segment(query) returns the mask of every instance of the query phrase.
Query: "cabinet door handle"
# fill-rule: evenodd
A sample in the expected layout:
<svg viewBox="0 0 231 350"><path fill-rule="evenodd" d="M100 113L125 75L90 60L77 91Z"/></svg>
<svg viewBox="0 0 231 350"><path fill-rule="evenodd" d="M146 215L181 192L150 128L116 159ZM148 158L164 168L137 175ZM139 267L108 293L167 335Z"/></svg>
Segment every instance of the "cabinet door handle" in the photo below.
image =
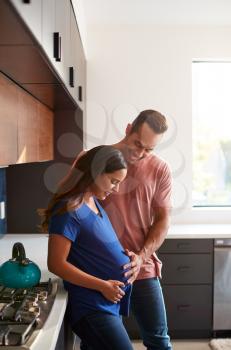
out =
<svg viewBox="0 0 231 350"><path fill-rule="evenodd" d="M55 32L53 33L54 47L54 54L53 52L54 57L56 60L56 61L60 62L61 60L61 35L60 37L59 32Z"/></svg>
<svg viewBox="0 0 231 350"><path fill-rule="evenodd" d="M177 244L177 248L181 249L182 248L189 248L191 244L189 242L185 242L183 243L179 243Z"/></svg>
<svg viewBox="0 0 231 350"><path fill-rule="evenodd" d="M30 0L23 0L23 3L26 4L30 4Z"/></svg>
<svg viewBox="0 0 231 350"><path fill-rule="evenodd" d="M189 311L189 310L191 306L190 304L179 304L181 305L177 305L177 309L180 311Z"/></svg>
<svg viewBox="0 0 231 350"><path fill-rule="evenodd" d="M178 271L183 272L190 270L192 268L189 266L178 266L177 269Z"/></svg>
<svg viewBox="0 0 231 350"><path fill-rule="evenodd" d="M72 87L74 87L74 67L69 67L69 85Z"/></svg>
<svg viewBox="0 0 231 350"><path fill-rule="evenodd" d="M82 100L82 86L79 86L78 89L78 98L81 103Z"/></svg>

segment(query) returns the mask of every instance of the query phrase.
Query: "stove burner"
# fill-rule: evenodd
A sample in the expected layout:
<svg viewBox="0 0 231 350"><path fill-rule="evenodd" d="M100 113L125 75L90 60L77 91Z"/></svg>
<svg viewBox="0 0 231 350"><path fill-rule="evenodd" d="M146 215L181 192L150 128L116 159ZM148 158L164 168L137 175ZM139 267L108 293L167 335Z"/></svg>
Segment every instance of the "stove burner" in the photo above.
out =
<svg viewBox="0 0 231 350"><path fill-rule="evenodd" d="M26 343L30 338L35 330L41 329L45 322L52 307L57 289L57 283L52 283L50 279L48 282L43 282L31 288L25 289L17 289L0 287L0 348L16 346L16 348Z"/></svg>

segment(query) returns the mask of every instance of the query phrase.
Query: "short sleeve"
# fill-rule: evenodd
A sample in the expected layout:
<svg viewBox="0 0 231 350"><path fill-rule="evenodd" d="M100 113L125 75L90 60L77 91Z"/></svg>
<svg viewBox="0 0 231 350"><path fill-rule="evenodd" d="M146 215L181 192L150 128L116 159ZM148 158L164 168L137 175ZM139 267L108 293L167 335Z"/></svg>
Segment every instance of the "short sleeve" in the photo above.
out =
<svg viewBox="0 0 231 350"><path fill-rule="evenodd" d="M74 212L67 212L60 214L56 214L51 217L49 227L49 231L50 235L52 233L59 234L64 236L73 242L76 240L78 235L80 231L80 224L79 220L77 216Z"/></svg>
<svg viewBox="0 0 231 350"><path fill-rule="evenodd" d="M161 174L159 178L159 181L153 202L153 206L165 208L171 208L172 206L171 200L172 190L172 178L171 171L167 163L165 163L161 170Z"/></svg>

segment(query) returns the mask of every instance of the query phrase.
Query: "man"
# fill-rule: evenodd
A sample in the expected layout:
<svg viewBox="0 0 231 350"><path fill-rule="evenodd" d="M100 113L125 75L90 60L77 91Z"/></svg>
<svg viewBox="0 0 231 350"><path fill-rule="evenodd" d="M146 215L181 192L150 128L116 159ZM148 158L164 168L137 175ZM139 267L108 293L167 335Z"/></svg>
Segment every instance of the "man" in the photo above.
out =
<svg viewBox="0 0 231 350"><path fill-rule="evenodd" d="M118 193L113 193L102 203L108 214L120 241L131 259L130 266L125 266L126 269L133 267L125 273L130 283L134 281L131 302L131 309L138 323L144 344L149 350L168 350L172 349L167 332L166 312L161 288L159 282L161 275L161 263L155 253L162 244L166 236L169 227L170 217L171 174L168 166L165 161L152 153L155 147L159 143L167 129L166 117L154 110L145 110L139 114L132 124L127 125L125 138L112 146L121 150L128 164L128 175L121 185Z"/></svg>

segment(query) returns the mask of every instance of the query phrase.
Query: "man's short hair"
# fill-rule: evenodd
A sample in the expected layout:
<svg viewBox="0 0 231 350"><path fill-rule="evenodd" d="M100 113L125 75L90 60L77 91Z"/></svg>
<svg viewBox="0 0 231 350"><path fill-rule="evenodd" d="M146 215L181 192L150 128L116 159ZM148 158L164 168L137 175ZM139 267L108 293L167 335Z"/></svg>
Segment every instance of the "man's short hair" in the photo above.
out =
<svg viewBox="0 0 231 350"><path fill-rule="evenodd" d="M143 110L132 123L130 133L137 132L142 125L146 122L153 131L157 134L163 134L168 128L166 117L157 111L153 110Z"/></svg>

